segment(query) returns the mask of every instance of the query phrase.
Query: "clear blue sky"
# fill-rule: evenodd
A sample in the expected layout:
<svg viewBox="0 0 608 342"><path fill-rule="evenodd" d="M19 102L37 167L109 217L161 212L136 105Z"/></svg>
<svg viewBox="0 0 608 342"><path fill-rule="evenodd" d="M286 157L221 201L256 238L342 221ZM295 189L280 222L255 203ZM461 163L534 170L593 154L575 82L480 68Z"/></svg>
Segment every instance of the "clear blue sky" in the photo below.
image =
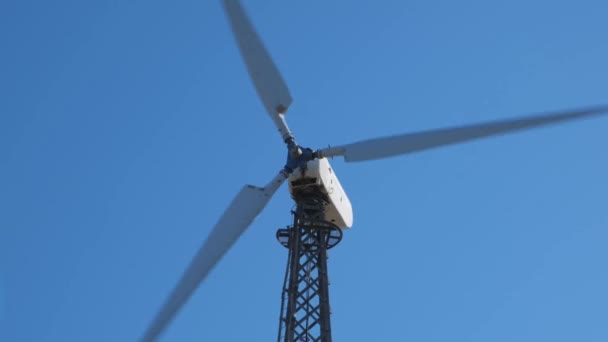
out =
<svg viewBox="0 0 608 342"><path fill-rule="evenodd" d="M250 83L218 1L50 1L4 0L0 6L0 341L134 341L142 334L215 221L243 184L264 185L283 165L286 151ZM608 341L608 153L608 117L465 144L389 160L348 164L339 159L331 161L354 206L355 224L329 256L334 341ZM383 135L502 118L543 111L607 103L608 7L605 1L291 1L245 1L245 5L295 96L287 119L300 144L317 148ZM164 341L271 341L276 340L281 288L287 253L274 239L275 230L290 223L291 200L285 186L196 293L164 336Z"/></svg>

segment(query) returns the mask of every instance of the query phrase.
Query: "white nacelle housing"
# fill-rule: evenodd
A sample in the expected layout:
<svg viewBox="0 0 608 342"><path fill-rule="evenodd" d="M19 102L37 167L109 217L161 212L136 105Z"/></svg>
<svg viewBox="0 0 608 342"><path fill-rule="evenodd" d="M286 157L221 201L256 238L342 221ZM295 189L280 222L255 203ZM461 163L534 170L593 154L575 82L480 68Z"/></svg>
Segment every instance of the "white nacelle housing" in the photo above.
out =
<svg viewBox="0 0 608 342"><path fill-rule="evenodd" d="M309 161L305 170L299 168L292 173L288 179L290 192L293 198L297 200L298 195L313 192L321 192L328 200L328 204L325 211L325 220L334 224L343 229L350 228L353 223L353 217L352 206L337 177L326 158L322 158Z"/></svg>

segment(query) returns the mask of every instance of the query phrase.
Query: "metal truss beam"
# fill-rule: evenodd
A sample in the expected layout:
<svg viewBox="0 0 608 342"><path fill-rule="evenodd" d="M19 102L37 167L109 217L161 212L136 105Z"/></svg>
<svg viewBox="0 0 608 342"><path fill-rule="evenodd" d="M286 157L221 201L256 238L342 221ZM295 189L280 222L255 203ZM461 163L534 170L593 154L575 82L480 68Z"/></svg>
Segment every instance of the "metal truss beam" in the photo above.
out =
<svg viewBox="0 0 608 342"><path fill-rule="evenodd" d="M289 251L288 261L283 290L278 342L332 342L331 331L329 295L329 284L327 266L327 250L339 243L342 237L342 231L333 224L323 220L326 203L322 199L311 197L297 201L297 209L293 212L294 218L293 226L277 230L277 238Z"/></svg>

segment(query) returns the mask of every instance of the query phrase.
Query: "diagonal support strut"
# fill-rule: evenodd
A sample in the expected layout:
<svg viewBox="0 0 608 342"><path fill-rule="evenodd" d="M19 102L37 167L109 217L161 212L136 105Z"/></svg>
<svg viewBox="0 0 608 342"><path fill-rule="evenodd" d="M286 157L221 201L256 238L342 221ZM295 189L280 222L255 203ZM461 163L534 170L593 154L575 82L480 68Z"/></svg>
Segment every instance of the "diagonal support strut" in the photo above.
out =
<svg viewBox="0 0 608 342"><path fill-rule="evenodd" d="M326 204L321 197L309 196L295 200L298 208L293 212L294 218L293 226L277 230L277 238L289 251L289 255L283 291L278 342L332 342L331 331L329 293L329 284L327 266L327 250L339 243L342 237L342 232L336 225L323 220Z"/></svg>

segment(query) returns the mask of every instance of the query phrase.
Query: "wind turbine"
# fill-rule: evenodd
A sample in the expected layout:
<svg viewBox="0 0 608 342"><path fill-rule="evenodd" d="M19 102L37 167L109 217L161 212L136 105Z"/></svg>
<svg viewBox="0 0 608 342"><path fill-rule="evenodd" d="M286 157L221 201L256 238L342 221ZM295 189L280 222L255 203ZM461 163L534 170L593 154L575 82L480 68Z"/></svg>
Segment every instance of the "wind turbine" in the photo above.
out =
<svg viewBox="0 0 608 342"><path fill-rule="evenodd" d="M224 0L223 4L238 46L256 91L287 148L287 162L264 187L245 185L225 211L197 253L143 337L143 341L155 341L211 270L264 208L281 185L288 179L291 196L295 203L293 226L277 230L277 239L289 250L288 267L285 278L278 341L331 341L331 331L327 268L327 251L341 241L343 232L352 226L353 216L351 204L327 158L342 156L346 162L359 162L392 157L473 140L552 124L602 115L608 113L608 106L599 106L553 113L544 113L512 119L382 137L316 150L298 144L284 117L292 102L288 87L238 0Z"/></svg>

